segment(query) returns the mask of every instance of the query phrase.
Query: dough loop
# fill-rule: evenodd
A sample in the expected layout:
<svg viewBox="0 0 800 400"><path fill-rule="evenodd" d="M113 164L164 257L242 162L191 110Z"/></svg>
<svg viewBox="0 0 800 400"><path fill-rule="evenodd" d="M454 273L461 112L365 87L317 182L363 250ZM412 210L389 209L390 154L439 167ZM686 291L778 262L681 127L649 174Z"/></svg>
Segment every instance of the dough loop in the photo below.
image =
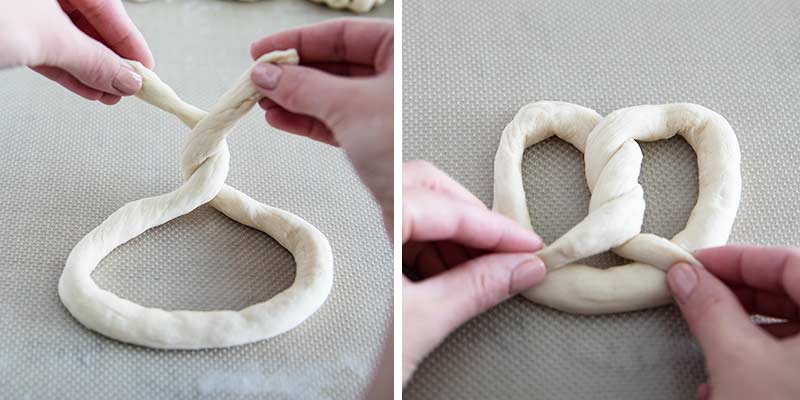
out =
<svg viewBox="0 0 800 400"><path fill-rule="evenodd" d="M333 256L329 243L322 233L302 219L288 212L262 204L224 183L229 169L229 151L225 138L238 120L246 114L261 97L250 80L250 67L207 113L184 102L150 70L135 62L130 62L143 77L143 86L137 97L175 115L192 129L188 143L183 153L182 169L185 182L173 192L128 203L87 234L74 248L68 258L59 282L59 296L69 312L87 328L121 341L155 348L190 349L233 346L269 338L294 328L316 311L324 302L331 290L333 278ZM291 286L267 301L247 307L239 311L173 311L144 307L99 288L90 276L100 261L115 248L149 229L186 214L207 202L233 220L264 232L272 237L293 254L296 265L295 279ZM293 49L265 54L255 62L298 63L297 53Z"/></svg>
<svg viewBox="0 0 800 400"><path fill-rule="evenodd" d="M587 314L622 312L653 307L669 303L671 299L664 273L671 265L681 261L699 264L690 252L700 248L725 244L731 231L740 200L741 185L739 145L732 128L722 116L702 106L691 104L644 105L617 110L604 118L591 109L568 103L544 101L525 105L503 131L495 160L493 209L515 220L524 226L533 229L526 201L520 168L525 148L555 135L571 144L585 154L585 172L591 196L588 215L560 238L537 253L548 267L549 274L543 283L523 293L530 300L567 312ZM699 184L698 199L684 229L669 240L641 232L645 206L642 187L637 183L643 154L635 140L652 141L670 138L676 134L683 136L697 154ZM572 262L609 250L634 262L604 270Z"/></svg>

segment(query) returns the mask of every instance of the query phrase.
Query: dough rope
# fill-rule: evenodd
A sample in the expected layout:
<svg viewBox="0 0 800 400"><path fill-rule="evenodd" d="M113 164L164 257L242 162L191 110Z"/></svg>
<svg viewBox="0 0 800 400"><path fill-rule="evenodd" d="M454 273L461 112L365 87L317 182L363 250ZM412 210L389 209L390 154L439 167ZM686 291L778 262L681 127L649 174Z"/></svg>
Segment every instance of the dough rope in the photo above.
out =
<svg viewBox="0 0 800 400"><path fill-rule="evenodd" d="M585 172L591 195L588 215L560 238L537 253L550 272L543 283L523 293L526 298L562 311L585 314L622 312L659 306L671 302L664 271L677 262L700 263L689 253L700 248L726 244L740 201L741 183L739 145L732 128L722 116L702 106L690 104L645 105L618 110L603 118L593 110L569 103L544 101L525 105L503 131L495 160L493 209L532 229L520 170L524 149L554 135L571 144L585 154ZM638 180L643 155L635 140L652 141L670 138L676 134L682 135L697 154L699 184L698 199L684 229L669 240L641 232L645 206L642 189ZM603 270L572 262L609 250L635 262Z"/></svg>
<svg viewBox="0 0 800 400"><path fill-rule="evenodd" d="M184 183L173 192L128 203L87 234L74 248L68 258L59 282L59 296L69 312L87 328L117 340L149 347L176 349L193 349L239 345L269 338L294 328L316 311L324 302L331 290L333 278L333 259L331 247L324 235L304 220L288 212L262 204L224 183L228 173L230 155L225 138L238 120L246 114L261 97L250 79L251 66L207 113L182 101L171 88L162 82L156 74L136 62L130 62L143 78L143 86L136 97L175 115L192 129L182 160ZM233 220L268 234L294 255L296 274L292 286L266 301L249 306L239 311L169 311L141 306L98 287L90 275L101 260L115 248L151 228L188 213L207 202ZM293 49L265 54L255 62L298 63L297 53Z"/></svg>
<svg viewBox="0 0 800 400"><path fill-rule="evenodd" d="M347 9L356 13L365 13L370 11L374 8L385 3L385 0L309 0L315 3L327 5L329 7L335 9ZM129 0L127 1L138 3L143 3L153 1L151 0ZM255 2L260 0L237 0L243 2Z"/></svg>

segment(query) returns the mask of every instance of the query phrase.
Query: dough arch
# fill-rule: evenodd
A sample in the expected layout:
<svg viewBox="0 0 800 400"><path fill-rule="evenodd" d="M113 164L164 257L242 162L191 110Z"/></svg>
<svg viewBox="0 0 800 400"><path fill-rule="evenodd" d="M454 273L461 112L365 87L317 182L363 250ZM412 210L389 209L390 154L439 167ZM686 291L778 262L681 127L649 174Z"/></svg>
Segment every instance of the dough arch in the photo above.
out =
<svg viewBox="0 0 800 400"><path fill-rule="evenodd" d="M152 72L136 62L130 62L143 77L143 87L136 96L175 115L192 129L183 157L182 167L185 182L173 192L128 203L87 234L74 248L68 258L59 282L59 293L61 300L70 313L87 328L117 340L149 347L173 349L193 349L234 346L269 338L294 328L316 311L324 302L331 290L333 279L333 259L331 247L324 235L306 221L288 212L262 204L224 183L229 169L229 153L225 138L238 120L247 113L261 97L250 79L251 66L207 113L184 102ZM173 311L141 306L98 287L90 275L101 260L115 248L151 228L188 213L207 202L231 219L264 232L272 237L293 254L296 265L296 275L292 285L267 301L249 306L239 311L226 310L205 312L181 310ZM298 63L297 53L293 49L265 54L255 62Z"/></svg>
<svg viewBox="0 0 800 400"><path fill-rule="evenodd" d="M615 111L604 118L591 109L564 102L542 101L524 106L504 130L495 159L493 209L515 220L529 229L533 229L525 198L520 167L524 149L554 135L570 143L584 154L587 182L592 195L588 215L560 238L537 253L549 268L549 274L543 283L523 293L526 298L562 311L584 314L598 314L631 311L663 305L672 301L663 272L676 262L682 261L699 264L690 252L700 248L725 244L730 233L739 204L741 188L740 149L732 128L722 116L699 105L684 103L636 106ZM669 240L641 232L645 206L642 189L638 183L642 154L635 140L652 141L670 138L676 134L683 136L697 154L699 183L698 199L684 229ZM635 262L603 270L572 262L609 250Z"/></svg>

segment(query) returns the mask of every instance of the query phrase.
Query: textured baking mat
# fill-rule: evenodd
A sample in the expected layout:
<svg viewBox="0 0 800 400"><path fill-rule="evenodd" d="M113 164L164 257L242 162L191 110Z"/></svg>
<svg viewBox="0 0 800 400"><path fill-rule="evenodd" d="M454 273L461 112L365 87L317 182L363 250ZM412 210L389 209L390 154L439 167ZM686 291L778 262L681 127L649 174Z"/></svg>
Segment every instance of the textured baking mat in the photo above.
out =
<svg viewBox="0 0 800 400"><path fill-rule="evenodd" d="M798 245L798 174L800 91L800 5L790 1L727 2L723 1L524 1L481 2L458 0L445 3L405 0L404 6L403 69L404 126L403 159L429 159L490 205L492 201L493 159L502 130L522 105L538 100L560 100L581 104L604 114L625 106L694 101L725 115L738 135L742 149L743 197L730 242L784 245ZM516 297L462 327L427 359L404 391L407 399L621 399L692 399L697 384L705 380L701 354L675 307L605 316L578 316L561 313ZM580 153L563 141L551 139L527 149L523 162L524 185L534 226L551 243L585 216L589 197ZM669 236L682 229L697 197L696 156L682 138L642 145L644 160L641 178L647 206L643 231ZM596 265L609 266L621 262L618 257L606 254L590 258Z"/></svg>
<svg viewBox="0 0 800 400"><path fill-rule="evenodd" d="M58 299L57 282L68 254L80 238L126 202L175 190L181 182L179 157L188 131L177 119L132 97L113 107L85 101L28 70L0 71L0 134L5 141L0 150L0 183L0 225L4 228L0 248L3 275L0 286L0 399L353 399L367 385L372 365L378 357L391 311L391 253L378 210L340 150L268 128L257 108L239 123L230 137L231 169L227 182L255 199L302 216L326 235L334 251L335 281L331 295L323 307L298 328L270 340L234 348L197 351L159 351L120 343L88 331L70 316ZM233 222L206 205L188 215L147 232L111 253L92 275L100 286L144 305L175 309L237 309L265 300L291 285L295 266L290 254L266 235ZM207 109L250 64L249 44L257 38L294 26L350 15L300 0L271 0L249 4L223 1L174 1L124 5L153 48L157 73L188 102ZM391 1L367 16L392 18Z"/></svg>

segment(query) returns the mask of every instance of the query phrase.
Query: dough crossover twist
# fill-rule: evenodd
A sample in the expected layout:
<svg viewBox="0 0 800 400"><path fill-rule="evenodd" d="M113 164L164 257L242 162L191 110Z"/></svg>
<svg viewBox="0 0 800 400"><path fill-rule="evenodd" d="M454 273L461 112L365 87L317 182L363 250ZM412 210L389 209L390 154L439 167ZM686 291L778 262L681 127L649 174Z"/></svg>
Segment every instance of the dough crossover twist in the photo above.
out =
<svg viewBox="0 0 800 400"><path fill-rule="evenodd" d="M524 149L554 135L568 142L585 154L585 173L591 196L588 215L560 238L537 253L547 266L549 274L543 283L523 293L530 300L567 312L590 314L621 312L658 306L671 302L664 271L679 261L700 264L689 252L700 248L726 244L740 201L741 183L739 145L732 128L722 116L702 106L688 103L638 106L617 110L604 118L591 109L568 103L544 101L525 105L503 131L495 160L493 209L532 229L520 171ZM680 134L697 153L699 185L697 202L684 229L669 240L641 232L645 206L642 187L637 183L643 154L635 140L652 141L669 138ZM572 262L609 250L635 262L603 270Z"/></svg>
<svg viewBox="0 0 800 400"><path fill-rule="evenodd" d="M237 121L247 113L261 97L250 79L251 66L207 113L182 101L172 89L161 81L156 74L135 62L130 62L143 78L143 85L137 97L175 115L192 129L182 160L183 184L173 192L128 203L87 234L74 248L68 258L59 282L59 295L64 305L75 318L88 328L117 340L155 348L190 349L233 346L269 338L294 328L316 311L324 302L331 290L333 278L333 259L331 247L324 235L304 220L288 212L262 204L224 183L228 173L230 155L225 139ZM90 275L101 260L115 248L149 229L186 214L207 202L231 219L270 235L294 255L296 274L292 286L267 301L247 307L239 311L173 311L144 307L99 288ZM297 53L293 49L265 54L255 62L298 63Z"/></svg>

